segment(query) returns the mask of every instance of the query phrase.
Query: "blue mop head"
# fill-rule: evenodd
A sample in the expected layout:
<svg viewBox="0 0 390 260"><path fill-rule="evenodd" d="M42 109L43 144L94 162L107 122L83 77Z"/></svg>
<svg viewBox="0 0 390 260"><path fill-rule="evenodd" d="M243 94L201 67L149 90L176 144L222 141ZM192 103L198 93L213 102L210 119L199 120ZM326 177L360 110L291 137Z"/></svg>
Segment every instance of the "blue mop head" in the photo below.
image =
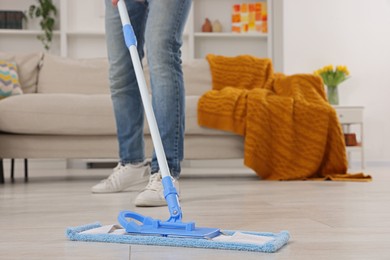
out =
<svg viewBox="0 0 390 260"><path fill-rule="evenodd" d="M286 230L279 233L259 232L233 231L222 230L222 234L231 235L238 233L248 234L261 237L266 238L265 243L252 243L244 241L242 242L232 242L218 241L206 239L184 238L171 237L135 235L112 233L94 233L90 231L103 227L99 222L87 225L75 227L71 227L67 229L66 234L69 239L73 241L85 241L98 242L117 243L139 245L171 246L182 247L216 249L234 250L260 252L272 253L275 252L286 244L290 237L289 233Z"/></svg>

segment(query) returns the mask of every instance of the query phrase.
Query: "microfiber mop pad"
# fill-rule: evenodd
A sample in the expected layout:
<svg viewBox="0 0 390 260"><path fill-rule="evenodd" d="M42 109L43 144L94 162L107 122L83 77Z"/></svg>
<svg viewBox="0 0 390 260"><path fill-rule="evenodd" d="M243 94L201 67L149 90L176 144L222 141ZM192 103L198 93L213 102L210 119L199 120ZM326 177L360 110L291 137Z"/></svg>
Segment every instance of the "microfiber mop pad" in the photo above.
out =
<svg viewBox="0 0 390 260"><path fill-rule="evenodd" d="M288 231L283 231L279 233L235 231L222 230L223 234L213 239L180 238L174 237L150 236L128 234L123 228L117 225L112 225L102 226L99 222L82 226L68 228L66 234L69 239L75 241L85 241L98 242L117 243L139 245L169 246L198 248L217 249L248 251L272 253L277 251L287 243L290 237Z"/></svg>

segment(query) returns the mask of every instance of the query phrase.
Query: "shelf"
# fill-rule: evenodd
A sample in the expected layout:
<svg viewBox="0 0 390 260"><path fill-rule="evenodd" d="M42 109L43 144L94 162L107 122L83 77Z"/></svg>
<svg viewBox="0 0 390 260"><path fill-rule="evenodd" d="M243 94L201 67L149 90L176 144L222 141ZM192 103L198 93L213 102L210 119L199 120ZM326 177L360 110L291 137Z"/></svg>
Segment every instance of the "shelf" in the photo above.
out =
<svg viewBox="0 0 390 260"><path fill-rule="evenodd" d="M343 129L343 133L352 133L350 128L353 124L360 128L360 142L357 142L357 146L346 146L347 157L349 167L351 164L351 152L359 152L361 159L361 168L364 169L365 167L364 150L363 137L364 139L363 132L363 114L364 106L333 106L336 111L339 121Z"/></svg>
<svg viewBox="0 0 390 260"><path fill-rule="evenodd" d="M248 54L261 57L272 57L273 53L272 48L273 33L271 20L272 10L272 0L238 0L220 0L216 1L204 0L197 0L192 2L192 8L189 14L182 38L183 42L182 54L184 59L204 58L209 53L215 53L221 55L232 56L244 54ZM54 39L57 43L52 46L54 53L58 53L62 56L67 57L84 58L98 56L106 56L106 48L103 48L106 43L105 39L104 18L104 4L99 4L97 8L85 8L95 4L95 0L75 1L65 1L55 0L59 14L57 22L59 27L54 33ZM267 12L269 15L269 33L254 32L236 33L230 31L231 17L231 9L234 3L256 2L258 1L267 2ZM31 40L37 36L42 34L38 21L33 21L33 23L27 23L25 29L0 29L0 48L12 50L25 49L25 39ZM218 20L223 24L224 32L210 32L212 33L201 32L202 25L204 21L205 17L210 17L214 20ZM15 2L20 2L27 6L31 0L10 1L10 6L17 6ZM38 43L33 49L41 49ZM9 45L10 42L15 42L15 45ZM82 13L78 10L84 10Z"/></svg>
<svg viewBox="0 0 390 260"><path fill-rule="evenodd" d="M196 32L198 33L194 33L194 37L211 38L255 38L262 38L266 39L268 36L267 34L261 33L237 33L219 32L221 33L213 32Z"/></svg>
<svg viewBox="0 0 390 260"><path fill-rule="evenodd" d="M105 36L105 32L103 31L68 31L66 34L70 36L83 36L87 37L92 36Z"/></svg>
<svg viewBox="0 0 390 260"><path fill-rule="evenodd" d="M35 30L17 29L0 29L0 34L15 35L38 35L43 33L43 32L39 30ZM58 35L61 33L57 30L55 30L54 32L53 30L53 35Z"/></svg>
<svg viewBox="0 0 390 260"><path fill-rule="evenodd" d="M364 109L364 106L357 106L353 105L349 106L348 104L348 106L344 105L330 105L337 110L338 109Z"/></svg>
<svg viewBox="0 0 390 260"><path fill-rule="evenodd" d="M362 151L362 147L360 146L346 146L346 151L349 152L359 151L360 152Z"/></svg>

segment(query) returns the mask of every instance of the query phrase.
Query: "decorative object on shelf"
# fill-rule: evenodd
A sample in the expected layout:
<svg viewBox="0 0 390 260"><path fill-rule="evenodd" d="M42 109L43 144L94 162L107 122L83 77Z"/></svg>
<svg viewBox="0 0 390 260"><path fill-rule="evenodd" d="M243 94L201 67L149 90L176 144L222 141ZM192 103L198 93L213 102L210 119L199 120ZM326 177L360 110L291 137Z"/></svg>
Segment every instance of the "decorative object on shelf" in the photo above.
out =
<svg viewBox="0 0 390 260"><path fill-rule="evenodd" d="M1 10L0 11L0 29L23 29L23 22L26 18L25 14L21 11Z"/></svg>
<svg viewBox="0 0 390 260"><path fill-rule="evenodd" d="M241 19L240 8L240 4L234 4L232 8L232 29L231 27L232 32L240 33L241 31Z"/></svg>
<svg viewBox="0 0 390 260"><path fill-rule="evenodd" d="M314 72L314 74L320 76L327 87L327 94L328 102L333 105L339 105L338 86L340 84L349 78L350 73L346 66L342 66L340 65L335 67L332 65L328 65Z"/></svg>
<svg viewBox="0 0 390 260"><path fill-rule="evenodd" d="M202 26L202 32L212 32L212 26L211 21L207 18L206 17L204 24Z"/></svg>
<svg viewBox="0 0 390 260"><path fill-rule="evenodd" d="M357 140L356 135L355 133L344 133L344 137L346 146L357 146L358 144Z"/></svg>
<svg viewBox="0 0 390 260"><path fill-rule="evenodd" d="M214 21L212 25L212 32L221 32L223 31L223 27L219 20L218 19Z"/></svg>
<svg viewBox="0 0 390 260"><path fill-rule="evenodd" d="M45 49L49 51L52 42L54 26L55 26L55 21L57 13L57 7L53 4L52 0L37 0L39 4L35 5L30 5L28 12L30 18L41 18L40 23L39 23L43 32L43 35L38 35L37 38L42 42Z"/></svg>
<svg viewBox="0 0 390 260"><path fill-rule="evenodd" d="M263 14L265 15L262 15L261 20L263 22L259 23L261 24L260 30L257 30L263 33L268 33L268 24L267 19L268 21L267 14Z"/></svg>
<svg viewBox="0 0 390 260"><path fill-rule="evenodd" d="M266 2L256 2L254 3L248 3L234 4L232 8L232 32L241 33L259 32L263 33L267 33L268 29L267 28L267 7Z"/></svg>

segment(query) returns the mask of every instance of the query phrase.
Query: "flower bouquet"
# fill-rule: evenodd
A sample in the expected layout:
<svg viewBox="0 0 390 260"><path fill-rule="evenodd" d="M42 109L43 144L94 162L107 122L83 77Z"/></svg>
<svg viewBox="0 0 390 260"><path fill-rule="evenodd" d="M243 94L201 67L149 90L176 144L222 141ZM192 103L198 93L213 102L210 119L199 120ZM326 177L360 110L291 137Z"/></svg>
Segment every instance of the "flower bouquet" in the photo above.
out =
<svg viewBox="0 0 390 260"><path fill-rule="evenodd" d="M338 90L338 85L348 79L350 74L348 69L346 66L342 66L340 65L335 67L332 65L328 65L314 72L314 74L320 76L327 87L327 94L328 102L333 105L339 105Z"/></svg>

